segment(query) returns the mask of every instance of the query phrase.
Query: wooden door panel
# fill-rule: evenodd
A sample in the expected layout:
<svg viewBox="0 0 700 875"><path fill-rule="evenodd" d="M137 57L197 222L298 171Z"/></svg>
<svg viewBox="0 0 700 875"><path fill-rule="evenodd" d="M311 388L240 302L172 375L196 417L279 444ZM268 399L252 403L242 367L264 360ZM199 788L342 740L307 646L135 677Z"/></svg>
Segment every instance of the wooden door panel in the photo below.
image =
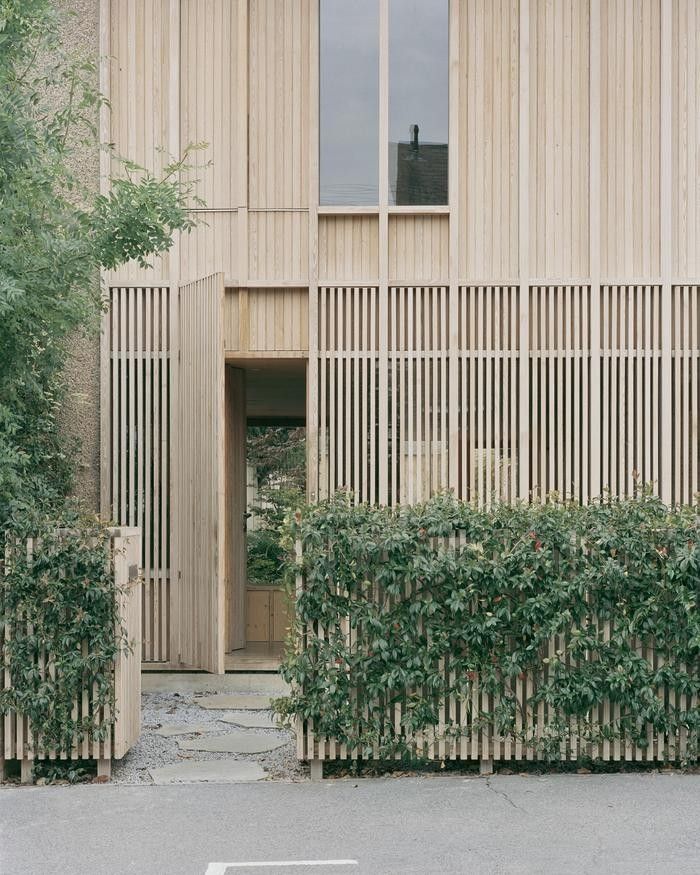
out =
<svg viewBox="0 0 700 875"><path fill-rule="evenodd" d="M174 506L178 576L179 657L181 663L217 673L224 672L224 588L226 547L224 489L224 410L225 372L222 322L224 290L223 274L217 274L183 285L179 291L179 317L180 351L178 367L178 393L176 419L177 439Z"/></svg>

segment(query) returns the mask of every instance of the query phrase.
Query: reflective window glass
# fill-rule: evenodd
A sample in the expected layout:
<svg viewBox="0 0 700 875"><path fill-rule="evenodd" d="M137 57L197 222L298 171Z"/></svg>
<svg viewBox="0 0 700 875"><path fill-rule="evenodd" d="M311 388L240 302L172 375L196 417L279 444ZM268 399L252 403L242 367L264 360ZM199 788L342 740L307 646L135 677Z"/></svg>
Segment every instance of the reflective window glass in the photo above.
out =
<svg viewBox="0 0 700 875"><path fill-rule="evenodd" d="M378 111L379 24L377 0L321 0L320 16L320 205L378 205Z"/></svg>
<svg viewBox="0 0 700 875"><path fill-rule="evenodd" d="M389 0L389 203L393 205L440 205L448 203L448 67L449 43L448 0Z"/></svg>

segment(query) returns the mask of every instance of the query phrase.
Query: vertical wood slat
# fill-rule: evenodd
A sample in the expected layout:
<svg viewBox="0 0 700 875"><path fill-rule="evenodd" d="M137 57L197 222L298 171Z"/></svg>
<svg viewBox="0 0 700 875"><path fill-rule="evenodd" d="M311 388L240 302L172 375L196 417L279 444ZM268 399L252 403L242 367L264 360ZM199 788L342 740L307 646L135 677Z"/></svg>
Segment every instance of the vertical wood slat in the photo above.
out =
<svg viewBox="0 0 700 875"><path fill-rule="evenodd" d="M170 662L170 593L171 587L169 550L170 534L170 442L169 427L171 396L170 347L170 289L137 287L110 289L110 311L106 318L105 329L110 345L110 421L111 473L109 499L113 519L120 525L138 526L142 533L143 601L143 628L142 657L145 662Z"/></svg>
<svg viewBox="0 0 700 875"><path fill-rule="evenodd" d="M530 272L529 255L530 246L529 231L530 167L530 134L529 127L530 93L529 87L530 77L530 4L521 0L519 8L519 54L518 165L518 265L519 287L519 399L521 407L519 420L518 497L524 500L529 499L529 456L527 449L530 443L530 422L526 413L529 409L529 338L530 334L529 293Z"/></svg>
<svg viewBox="0 0 700 875"><path fill-rule="evenodd" d="M660 0L660 59L659 64L660 92L659 131L660 171L659 175L661 308L661 377L662 383L660 393L662 422L671 423L673 416L672 391L672 292L671 280L673 257L672 183L673 179L672 152L672 128L673 0ZM660 493L663 500L669 503L673 498L673 457L670 429L663 429L661 441Z"/></svg>

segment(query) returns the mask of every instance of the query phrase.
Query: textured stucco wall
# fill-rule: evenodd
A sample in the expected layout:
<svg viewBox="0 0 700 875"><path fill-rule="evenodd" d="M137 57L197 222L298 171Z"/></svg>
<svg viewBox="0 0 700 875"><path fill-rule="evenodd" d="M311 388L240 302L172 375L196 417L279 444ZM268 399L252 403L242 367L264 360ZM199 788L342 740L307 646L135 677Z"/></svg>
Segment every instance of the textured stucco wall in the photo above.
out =
<svg viewBox="0 0 700 875"><path fill-rule="evenodd" d="M72 341L72 353L65 372L66 398L61 417L61 426L68 444L78 441L78 464L75 480L75 493L90 510L99 511L100 479L100 380L99 335L97 326L90 326L85 333L76 334ZM65 16L62 31L62 43L67 51L99 61L99 0L56 0L55 6L62 12L71 13ZM99 186L99 149L77 147L73 154L73 169L83 183L97 190Z"/></svg>

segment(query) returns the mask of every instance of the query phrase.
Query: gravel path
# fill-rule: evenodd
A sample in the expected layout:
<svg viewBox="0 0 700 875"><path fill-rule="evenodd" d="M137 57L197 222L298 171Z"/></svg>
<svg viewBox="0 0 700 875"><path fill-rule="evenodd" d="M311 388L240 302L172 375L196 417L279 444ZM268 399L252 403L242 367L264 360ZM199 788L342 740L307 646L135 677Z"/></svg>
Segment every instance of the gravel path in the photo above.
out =
<svg viewBox="0 0 700 875"><path fill-rule="evenodd" d="M295 781L308 780L308 769L297 761L294 734L289 730L250 728L244 732L284 740L284 745L272 751L250 755L182 750L178 741L202 736L201 732L169 737L157 734L156 730L165 725L182 724L205 729L207 737L228 734L237 728L229 722L223 722L222 717L232 718L237 714L252 713L238 711L208 710L197 705L198 696L193 693L160 692L142 694L142 733L138 742L121 761L113 761L112 782L116 784L152 784L150 769L181 762L236 759L257 763L268 772L267 780ZM269 696L269 690L260 692Z"/></svg>

